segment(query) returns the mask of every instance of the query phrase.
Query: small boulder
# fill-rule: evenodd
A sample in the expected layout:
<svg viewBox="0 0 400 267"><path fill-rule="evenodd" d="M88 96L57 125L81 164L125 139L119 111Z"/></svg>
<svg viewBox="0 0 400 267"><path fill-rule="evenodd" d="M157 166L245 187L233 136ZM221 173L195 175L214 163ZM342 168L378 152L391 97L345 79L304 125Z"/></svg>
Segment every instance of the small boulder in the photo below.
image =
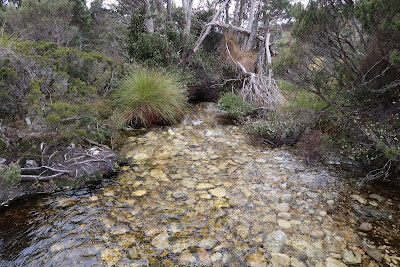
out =
<svg viewBox="0 0 400 267"><path fill-rule="evenodd" d="M180 264L185 265L190 265L196 261L196 258L191 254L189 250L186 250L182 252L179 258L179 260Z"/></svg>
<svg viewBox="0 0 400 267"><path fill-rule="evenodd" d="M340 261L330 257L326 259L326 267L347 267L347 265Z"/></svg>
<svg viewBox="0 0 400 267"><path fill-rule="evenodd" d="M266 250L267 251L272 253L273 252L277 253L281 252L282 249L286 240L288 239L286 234L284 232L280 231L276 231L271 233L266 237L266 239L264 243L264 247Z"/></svg>
<svg viewBox="0 0 400 267"><path fill-rule="evenodd" d="M356 253L353 252L349 250L344 250L343 253L343 262L347 264L361 264L361 254L356 252Z"/></svg>
<svg viewBox="0 0 400 267"><path fill-rule="evenodd" d="M367 222L363 222L359 227L360 230L365 232L370 231L373 229L373 225L372 224Z"/></svg>
<svg viewBox="0 0 400 267"><path fill-rule="evenodd" d="M290 258L288 255L280 253L271 253L271 263L273 267L289 267L291 262Z"/></svg>
<svg viewBox="0 0 400 267"><path fill-rule="evenodd" d="M378 250L374 249L367 249L366 251L369 256L373 259L378 262L382 262L383 258L381 253Z"/></svg>

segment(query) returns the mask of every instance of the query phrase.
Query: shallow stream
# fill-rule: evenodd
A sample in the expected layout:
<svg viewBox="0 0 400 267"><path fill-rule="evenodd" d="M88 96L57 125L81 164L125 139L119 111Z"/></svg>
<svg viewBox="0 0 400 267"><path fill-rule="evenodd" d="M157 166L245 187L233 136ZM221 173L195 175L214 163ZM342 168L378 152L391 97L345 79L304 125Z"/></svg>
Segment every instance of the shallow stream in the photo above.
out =
<svg viewBox="0 0 400 267"><path fill-rule="evenodd" d="M394 195L375 193L366 189L360 193L344 179L344 175L321 166L313 167L304 165L302 159L292 153L291 149L273 149L251 144L249 137L240 127L220 123L220 117L213 104L204 103L191 108L184 121L178 126L154 129L142 135L127 137L120 151L135 164L126 168L115 178L94 189L87 189L22 200L11 206L0 211L0 265L11 266L173 266L181 265L202 266L345 266L400 266L399 250L400 228L398 221L400 200ZM369 222L373 229L358 229L362 222Z"/></svg>

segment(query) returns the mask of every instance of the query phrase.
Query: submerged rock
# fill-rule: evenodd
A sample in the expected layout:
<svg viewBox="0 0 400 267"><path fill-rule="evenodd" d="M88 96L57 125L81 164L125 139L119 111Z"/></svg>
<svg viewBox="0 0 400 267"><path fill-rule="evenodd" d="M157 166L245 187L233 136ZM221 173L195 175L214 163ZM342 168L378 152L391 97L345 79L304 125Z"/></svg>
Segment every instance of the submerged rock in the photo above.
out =
<svg viewBox="0 0 400 267"><path fill-rule="evenodd" d="M356 252L353 252L348 250L344 250L343 253L343 259L342 259L344 263L349 264L361 264L361 254Z"/></svg>
<svg viewBox="0 0 400 267"><path fill-rule="evenodd" d="M198 246L201 248L208 249L212 249L217 244L217 240L213 238L206 238L208 239L204 239L199 242Z"/></svg>
<svg viewBox="0 0 400 267"><path fill-rule="evenodd" d="M373 228L372 224L367 222L363 222L359 227L360 230L367 232L367 231L371 231Z"/></svg>
<svg viewBox="0 0 400 267"><path fill-rule="evenodd" d="M273 267L289 267L291 262L290 258L288 255L280 253L271 253L271 259L270 261Z"/></svg>
<svg viewBox="0 0 400 267"><path fill-rule="evenodd" d="M209 190L210 194L216 197L221 198L226 196L226 192L225 188L214 188L216 189L211 189Z"/></svg>
<svg viewBox="0 0 400 267"><path fill-rule="evenodd" d="M271 233L266 237L264 244L264 247L267 251L271 253L273 252L277 253L281 252L282 249L287 239L288 239L286 234L284 232L280 231L276 231Z"/></svg>
<svg viewBox="0 0 400 267"><path fill-rule="evenodd" d="M281 212L288 212L290 209L290 207L288 203L280 203L276 205L276 208L275 206L276 211Z"/></svg>
<svg viewBox="0 0 400 267"><path fill-rule="evenodd" d="M154 237L151 243L155 248L160 249L165 249L169 248L169 243L168 238L169 238L168 234L164 234L162 233Z"/></svg>
<svg viewBox="0 0 400 267"><path fill-rule="evenodd" d="M180 264L185 265L189 265L196 262L196 258L195 257L189 250L186 250L182 252L179 258L179 260Z"/></svg>
<svg viewBox="0 0 400 267"><path fill-rule="evenodd" d="M246 258L247 265L251 267L265 267L267 266L267 262L266 258L262 255L263 254L259 252L257 253L249 254Z"/></svg>
<svg viewBox="0 0 400 267"><path fill-rule="evenodd" d="M347 265L340 261L333 258L327 258L326 261L326 267L347 267Z"/></svg>
<svg viewBox="0 0 400 267"><path fill-rule="evenodd" d="M112 266L116 264L122 256L122 252L121 249L117 248L114 249L108 248L101 252L101 259L106 262L108 266Z"/></svg>
<svg viewBox="0 0 400 267"><path fill-rule="evenodd" d="M197 256L199 260L200 263L203 264L207 265L211 264L211 259L209 253L203 248L199 248L197 251Z"/></svg>
<svg viewBox="0 0 400 267"><path fill-rule="evenodd" d="M382 262L383 258L382 254L377 250L375 249L367 249L366 252L371 258L378 262Z"/></svg>

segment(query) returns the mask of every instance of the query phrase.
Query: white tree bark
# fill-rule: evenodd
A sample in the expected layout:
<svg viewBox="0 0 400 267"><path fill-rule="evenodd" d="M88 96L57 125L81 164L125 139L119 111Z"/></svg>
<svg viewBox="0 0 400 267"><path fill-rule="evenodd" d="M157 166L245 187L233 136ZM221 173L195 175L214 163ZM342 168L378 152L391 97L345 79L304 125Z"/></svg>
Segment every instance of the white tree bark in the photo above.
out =
<svg viewBox="0 0 400 267"><path fill-rule="evenodd" d="M272 82L272 76L271 61L272 63L270 48L270 33L269 28L268 26L268 31L266 35L265 42L265 49L267 60L267 64L268 78L268 85L271 86Z"/></svg>
<svg viewBox="0 0 400 267"><path fill-rule="evenodd" d="M249 19L247 27L247 29L251 30L253 26L255 11L256 11L256 7L258 3L256 0L251 0L251 5L249 15Z"/></svg>
<svg viewBox="0 0 400 267"><path fill-rule="evenodd" d="M229 11L230 7L229 2L225 7L225 23L229 24L229 19L230 21L229 16Z"/></svg>
<svg viewBox="0 0 400 267"><path fill-rule="evenodd" d="M145 11L145 16L146 16L144 24L145 24L145 31L148 33L154 33L154 21L152 15L151 9L151 5L150 0L142 0L144 1Z"/></svg>
<svg viewBox="0 0 400 267"><path fill-rule="evenodd" d="M254 45L254 41L258 36L258 27L260 12L258 11L255 16L255 19L254 19L250 34L244 46L245 50L250 50L252 49Z"/></svg>
<svg viewBox="0 0 400 267"><path fill-rule="evenodd" d="M268 66L272 65L271 64L271 62L272 58L271 60L270 44L270 39L271 33L270 35L269 29L266 35L265 41L265 45L267 60Z"/></svg>
<svg viewBox="0 0 400 267"><path fill-rule="evenodd" d="M192 13L192 9L194 0L182 0L182 7L184 11L185 15L185 20L184 35L186 39L189 37L190 33L191 23Z"/></svg>

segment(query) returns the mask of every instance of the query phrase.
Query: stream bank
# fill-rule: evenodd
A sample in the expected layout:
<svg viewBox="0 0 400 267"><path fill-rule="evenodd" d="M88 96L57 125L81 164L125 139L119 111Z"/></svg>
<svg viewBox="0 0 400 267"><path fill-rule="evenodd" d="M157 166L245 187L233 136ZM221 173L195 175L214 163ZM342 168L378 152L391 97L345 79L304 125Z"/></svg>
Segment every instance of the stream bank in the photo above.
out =
<svg viewBox="0 0 400 267"><path fill-rule="evenodd" d="M246 133L237 126L220 124L218 112L213 104L203 103L192 108L181 124L173 127L154 129L143 135L128 137L120 152L132 162L115 178L94 189L84 189L66 194L56 194L25 202L2 211L0 226L1 247L0 256L5 266L155 266L327 266L396 266L400 263L398 239L400 235L393 230L386 233L380 232L381 224L398 227L399 199L386 195L359 191L346 181L343 173L330 171L322 166L310 167L304 165L301 158L295 156L290 148L272 149L251 144Z"/></svg>

